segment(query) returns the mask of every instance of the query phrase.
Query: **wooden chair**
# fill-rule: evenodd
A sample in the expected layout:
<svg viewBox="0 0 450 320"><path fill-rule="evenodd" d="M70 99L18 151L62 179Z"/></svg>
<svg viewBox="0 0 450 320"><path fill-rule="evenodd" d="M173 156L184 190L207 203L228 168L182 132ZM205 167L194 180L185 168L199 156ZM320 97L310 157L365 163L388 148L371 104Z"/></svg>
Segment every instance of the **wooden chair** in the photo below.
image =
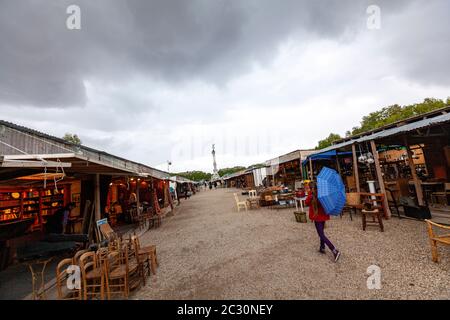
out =
<svg viewBox="0 0 450 320"><path fill-rule="evenodd" d="M257 191L255 190L249 190L248 194L250 198L257 198Z"/></svg>
<svg viewBox="0 0 450 320"><path fill-rule="evenodd" d="M138 256L146 256L150 263L151 271L155 276L156 272L156 268L160 265L159 264L157 257L156 249L156 245L152 245L141 247L139 239L137 236L132 236L132 240L134 244L135 250Z"/></svg>
<svg viewBox="0 0 450 320"><path fill-rule="evenodd" d="M75 254L73 258L73 264L75 265L79 265L79 263L80 257L85 253L90 251L87 249L81 249L83 250L78 250Z"/></svg>
<svg viewBox="0 0 450 320"><path fill-rule="evenodd" d="M146 253L139 252L139 246L137 241L136 243L136 236L133 236L131 240L136 254L136 259L139 267L139 271L141 275L143 284L145 287L146 281L146 277L151 275L152 271L152 262L151 255Z"/></svg>
<svg viewBox="0 0 450 320"><path fill-rule="evenodd" d="M99 261L95 252L87 252L82 254L79 260L79 264L81 271L82 278L83 298L85 300L91 298L100 297L103 301L104 297L105 282L104 271Z"/></svg>
<svg viewBox="0 0 450 320"><path fill-rule="evenodd" d="M438 243L443 245L450 246L450 233L446 234L439 234L439 235L435 233L433 227L440 230L446 230L444 231L450 230L450 226L447 226L433 222L433 221L426 219L428 233L430 241L432 254L432 261L436 263L440 262L439 261L438 246L437 248Z"/></svg>
<svg viewBox="0 0 450 320"><path fill-rule="evenodd" d="M396 212L399 219L401 219L401 217L397 200L394 195L394 194L393 190L386 188L387 201L388 201L389 208L394 209L395 209Z"/></svg>
<svg viewBox="0 0 450 320"><path fill-rule="evenodd" d="M105 288L107 299L110 300L112 295L118 294L125 298L128 298L129 292L129 271L127 261L127 247L119 240L114 241L115 245L107 248L100 248L97 252L98 259L100 260L105 277Z"/></svg>
<svg viewBox="0 0 450 320"><path fill-rule="evenodd" d="M139 287L141 284L145 286L146 280L146 276L150 274L150 259L146 256L138 253L134 240L132 235L125 242L126 247L127 245L128 261L129 269L134 271L134 267L137 266L136 272L132 271L129 275L130 290Z"/></svg>
<svg viewBox="0 0 450 320"><path fill-rule="evenodd" d="M110 241L111 241L115 240L119 238L117 234L108 223L104 223L99 226L99 229L104 238L105 238Z"/></svg>
<svg viewBox="0 0 450 320"><path fill-rule="evenodd" d="M431 198L433 203L438 203L438 199L444 199L445 204L448 205L448 196L450 196L450 183L445 183L445 185L444 192L434 192L431 194ZM435 200L437 201L434 201Z"/></svg>
<svg viewBox="0 0 450 320"><path fill-rule="evenodd" d="M351 193L346 193L346 204L345 204L343 212L348 211L352 222L352 212L353 210L356 215L357 210L361 210L362 209L360 193L354 192L349 192ZM342 212L341 215L341 219L343 215L343 213Z"/></svg>
<svg viewBox="0 0 450 320"><path fill-rule="evenodd" d="M240 209L243 208L244 208L246 212L248 210L247 203L246 201L240 201L237 194L238 193L234 193L235 200L238 212L240 212Z"/></svg>
<svg viewBox="0 0 450 320"><path fill-rule="evenodd" d="M60 261L57 266L56 271L56 283L58 298L60 300L82 300L82 292L81 285L79 289L73 288L75 289L69 289L67 285L67 280L69 276L67 272L68 267L74 264L73 259L67 258Z"/></svg>
<svg viewBox="0 0 450 320"><path fill-rule="evenodd" d="M386 209L385 207L384 200L385 195L381 193L360 193L362 205L363 205L363 209L361 210L362 216L363 230L366 230L367 225L379 225L381 232L384 232L384 227L382 219ZM372 221L367 221L367 216L372 215Z"/></svg>

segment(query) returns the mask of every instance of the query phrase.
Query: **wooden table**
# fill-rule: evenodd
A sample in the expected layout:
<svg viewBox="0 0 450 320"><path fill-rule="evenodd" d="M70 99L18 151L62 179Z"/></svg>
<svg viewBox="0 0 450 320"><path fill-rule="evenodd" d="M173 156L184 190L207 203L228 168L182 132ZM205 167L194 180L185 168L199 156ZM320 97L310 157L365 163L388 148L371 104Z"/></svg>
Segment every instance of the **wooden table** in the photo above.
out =
<svg viewBox="0 0 450 320"><path fill-rule="evenodd" d="M250 197L252 198L247 198L246 201L248 202L250 209L254 206L257 208L259 208L260 204L259 206L259 198L257 197L258 198Z"/></svg>
<svg viewBox="0 0 450 320"><path fill-rule="evenodd" d="M291 202L294 201L295 203L295 199L294 194L290 193L280 193L282 194L277 194L275 198L278 205L274 207L277 208L287 208L291 207ZM287 203L283 204L280 204L281 201L285 201Z"/></svg>
<svg viewBox="0 0 450 320"><path fill-rule="evenodd" d="M33 300L42 300L46 299L45 286L45 270L47 265L52 259L52 257L45 259L39 259L27 262L30 271L32 276L32 294Z"/></svg>
<svg viewBox="0 0 450 320"><path fill-rule="evenodd" d="M434 181L423 181L425 182L421 182L421 184L424 194L425 205L427 206L429 205L429 201L428 200L430 197L431 193L433 193L435 188L438 186L444 186L445 184L444 182ZM408 183L414 185L414 183L415 182L411 181Z"/></svg>

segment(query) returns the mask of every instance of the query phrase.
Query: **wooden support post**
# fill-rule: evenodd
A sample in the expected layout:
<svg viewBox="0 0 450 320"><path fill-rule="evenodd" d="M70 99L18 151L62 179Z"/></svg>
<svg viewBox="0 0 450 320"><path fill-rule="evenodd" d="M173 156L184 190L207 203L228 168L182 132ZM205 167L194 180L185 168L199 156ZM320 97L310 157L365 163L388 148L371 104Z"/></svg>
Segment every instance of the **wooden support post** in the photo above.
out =
<svg viewBox="0 0 450 320"><path fill-rule="evenodd" d="M313 169L312 160L310 157L309 161L310 173L310 180L313 180L314 178Z"/></svg>
<svg viewBox="0 0 450 320"><path fill-rule="evenodd" d="M301 156L299 160L300 168L301 180L305 179L304 178L303 167Z"/></svg>
<svg viewBox="0 0 450 320"><path fill-rule="evenodd" d="M341 169L338 156L338 152L336 150L336 159L337 171L339 174L340 176L341 174Z"/></svg>
<svg viewBox="0 0 450 320"><path fill-rule="evenodd" d="M140 210L139 212L140 204L140 195L139 197L140 189L140 178L137 178L136 183L136 199L137 213L138 217L140 214Z"/></svg>
<svg viewBox="0 0 450 320"><path fill-rule="evenodd" d="M361 192L360 187L359 176L358 163L357 159L356 148L355 144L352 144L353 163L354 177L356 185L356 188L358 193Z"/></svg>
<svg viewBox="0 0 450 320"><path fill-rule="evenodd" d="M407 150L408 162L411 172L415 187L417 199L418 199L418 204L422 206L424 205L423 194L423 192L421 182L417 175L417 174L413 160L412 155L412 153L409 147L408 142L407 136L405 134L404 139L404 144Z"/></svg>
<svg viewBox="0 0 450 320"><path fill-rule="evenodd" d="M385 218L388 219L391 217L391 212L389 206L385 187L383 178L380 164L379 160L379 156L377 151L376 149L376 145L374 140L370 141L373 157L374 155L376 173L381 192L386 196L384 196L385 214Z"/></svg>
<svg viewBox="0 0 450 320"><path fill-rule="evenodd" d="M94 192L95 192L94 196L95 200L95 221L97 221L101 219L101 210L100 191L100 176L99 174L95 174L95 187Z"/></svg>

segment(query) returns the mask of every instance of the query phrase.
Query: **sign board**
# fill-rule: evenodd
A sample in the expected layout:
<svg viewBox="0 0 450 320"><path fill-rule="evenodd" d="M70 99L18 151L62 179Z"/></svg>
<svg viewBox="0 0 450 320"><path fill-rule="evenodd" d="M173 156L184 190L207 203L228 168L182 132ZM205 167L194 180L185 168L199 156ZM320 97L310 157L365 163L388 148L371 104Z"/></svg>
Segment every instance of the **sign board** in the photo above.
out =
<svg viewBox="0 0 450 320"><path fill-rule="evenodd" d="M101 219L97 221L96 222L97 227L101 226L99 225L107 224L108 222L107 218L103 218L105 219Z"/></svg>

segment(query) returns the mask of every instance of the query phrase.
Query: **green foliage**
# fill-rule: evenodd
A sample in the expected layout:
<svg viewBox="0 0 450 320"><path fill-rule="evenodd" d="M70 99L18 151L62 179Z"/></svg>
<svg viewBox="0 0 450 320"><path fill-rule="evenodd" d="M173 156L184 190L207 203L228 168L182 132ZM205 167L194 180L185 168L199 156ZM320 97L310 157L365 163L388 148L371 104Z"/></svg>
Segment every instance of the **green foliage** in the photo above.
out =
<svg viewBox="0 0 450 320"><path fill-rule="evenodd" d="M386 125L428 112L445 107L446 105L450 104L450 99L449 97L445 103L443 100L431 98L426 98L423 102L410 105L402 106L396 104L391 106L385 107L378 111L370 113L369 115L363 117L360 126L354 128L350 131L350 135L353 135L379 128Z"/></svg>
<svg viewBox="0 0 450 320"><path fill-rule="evenodd" d="M247 169L254 168L258 168L265 167L265 164L263 163L257 163L259 164L254 164L246 168Z"/></svg>
<svg viewBox="0 0 450 320"><path fill-rule="evenodd" d="M218 174L222 177L227 174L232 174L245 169L247 168L240 166L234 166L236 167L229 168L225 168L218 170Z"/></svg>
<svg viewBox="0 0 450 320"><path fill-rule="evenodd" d="M368 115L363 117L360 126L353 127L352 130L346 131L345 136L347 137L376 129L386 125L390 124L412 117L436 110L450 105L450 97L445 101L433 98L427 98L422 102L404 106L401 106L397 104L382 108L381 110L373 112ZM331 145L335 141L342 138L337 134L331 133L326 139L320 140L316 149L322 149Z"/></svg>
<svg viewBox="0 0 450 320"><path fill-rule="evenodd" d="M314 149L319 150L325 148L331 145L332 145L333 142L342 138L339 134L331 133L330 134L327 138L326 138L318 142L318 146Z"/></svg>
<svg viewBox="0 0 450 320"><path fill-rule="evenodd" d="M170 174L173 176L179 176L195 181L210 180L212 175L211 173L207 173L202 171L186 171L188 172L174 173Z"/></svg>
<svg viewBox="0 0 450 320"><path fill-rule="evenodd" d="M63 138L65 140L69 142L77 145L81 145L82 143L82 142L78 136L77 134L66 133Z"/></svg>

